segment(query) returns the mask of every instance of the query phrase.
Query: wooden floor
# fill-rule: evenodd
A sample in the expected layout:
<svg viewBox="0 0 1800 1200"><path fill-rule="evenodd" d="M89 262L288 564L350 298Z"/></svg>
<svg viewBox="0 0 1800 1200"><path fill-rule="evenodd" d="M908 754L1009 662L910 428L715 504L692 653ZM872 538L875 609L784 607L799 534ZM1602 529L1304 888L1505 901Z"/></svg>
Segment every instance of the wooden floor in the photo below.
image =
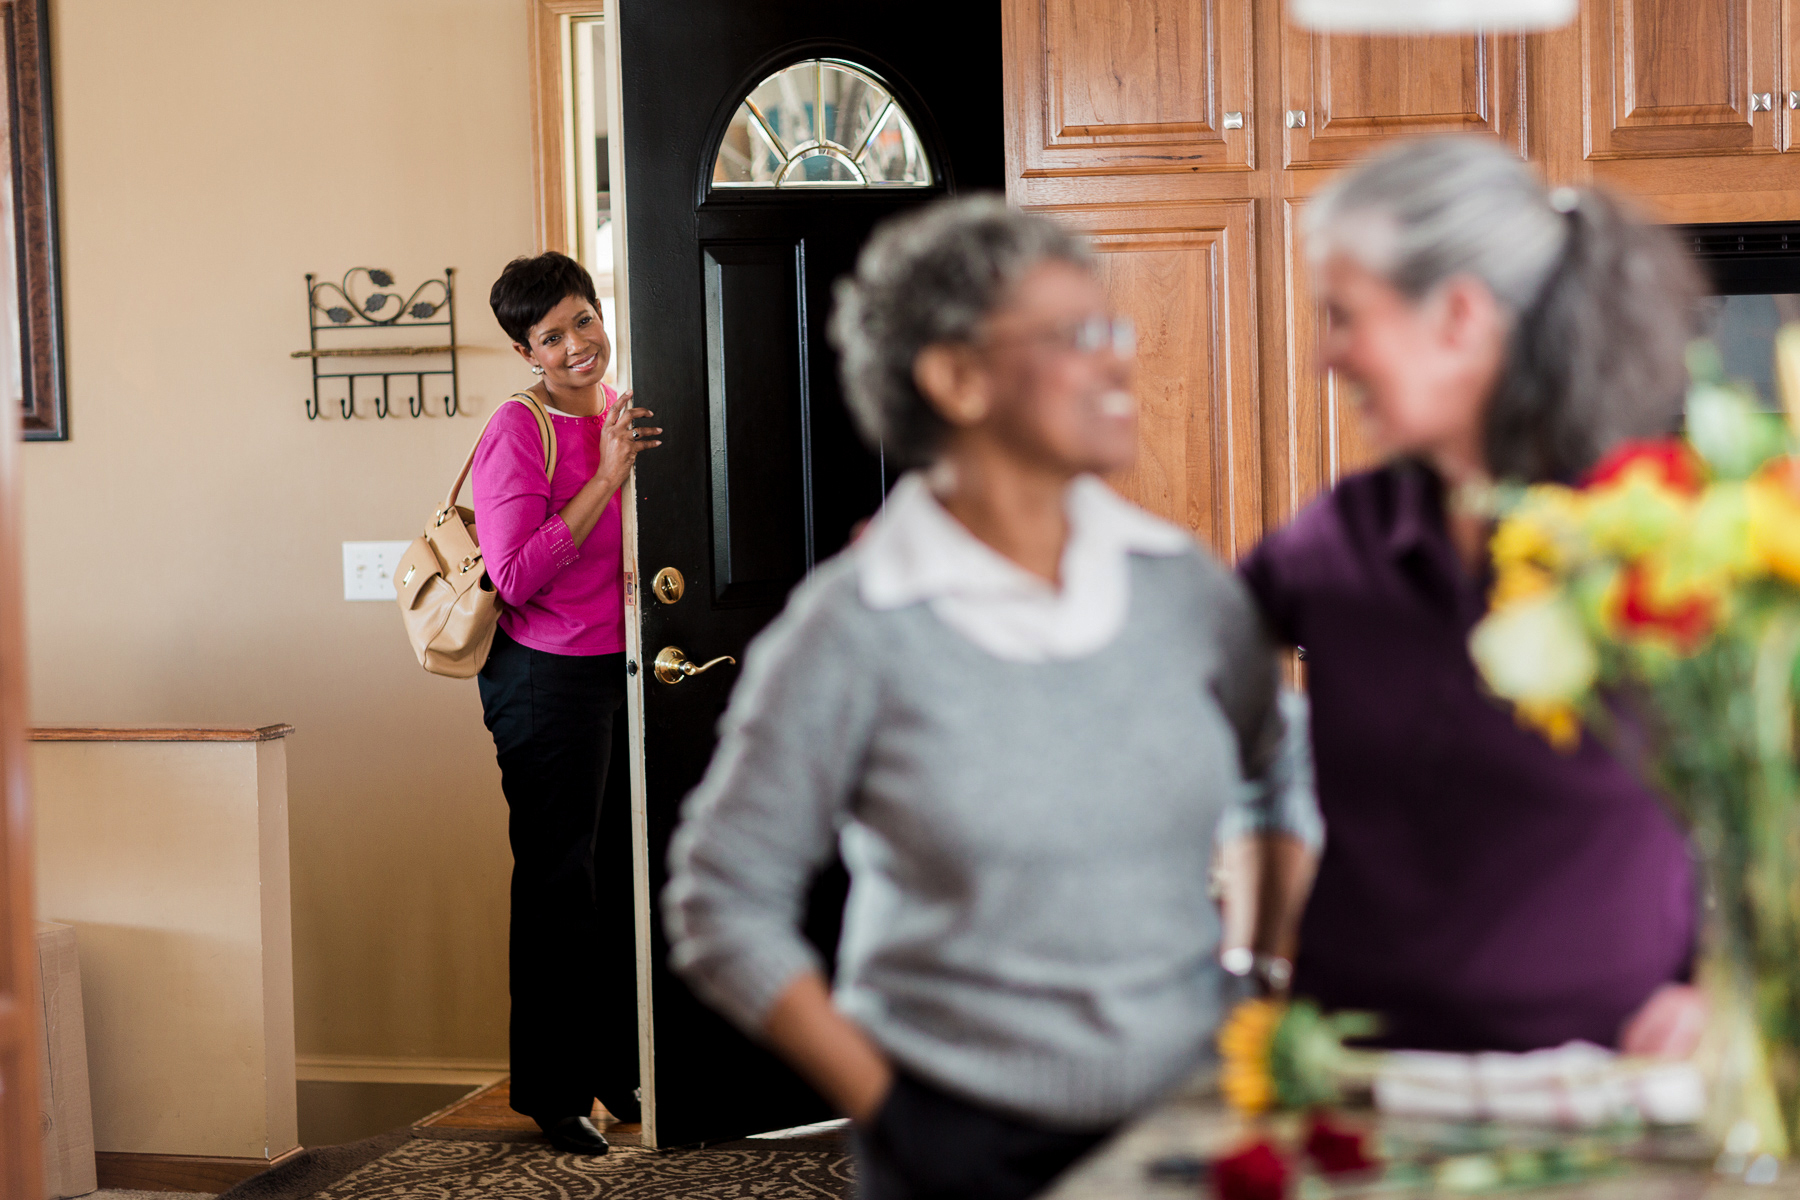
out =
<svg viewBox="0 0 1800 1200"><path fill-rule="evenodd" d="M510 1109L509 1079L502 1079L417 1122L419 1127L437 1127L536 1133L538 1128L534 1120ZM596 1103L592 1117L610 1143L621 1145L641 1145L642 1132L640 1124L617 1122L604 1107Z"/></svg>

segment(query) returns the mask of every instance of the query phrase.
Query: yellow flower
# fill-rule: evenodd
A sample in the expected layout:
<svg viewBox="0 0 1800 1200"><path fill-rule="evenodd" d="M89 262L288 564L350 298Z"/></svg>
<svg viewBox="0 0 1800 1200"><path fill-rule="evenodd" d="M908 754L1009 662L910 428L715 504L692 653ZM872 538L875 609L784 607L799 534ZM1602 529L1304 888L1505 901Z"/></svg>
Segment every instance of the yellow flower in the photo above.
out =
<svg viewBox="0 0 1800 1200"><path fill-rule="evenodd" d="M1490 593L1490 607L1497 610L1552 590L1556 582L1548 571L1532 563L1520 562L1498 568L1495 581Z"/></svg>
<svg viewBox="0 0 1800 1200"><path fill-rule="evenodd" d="M1783 459L1773 468L1758 475L1747 487L1748 535L1751 558L1761 569L1800 585L1800 496L1796 493L1795 474L1800 465L1789 459Z"/></svg>
<svg viewBox="0 0 1800 1200"><path fill-rule="evenodd" d="M1496 569L1502 572L1514 566L1531 565L1559 574L1571 567L1583 541L1584 500L1581 493L1560 485L1539 485L1527 489L1519 506L1498 525L1490 543L1490 550Z"/></svg>
<svg viewBox="0 0 1800 1200"><path fill-rule="evenodd" d="M1549 529L1542 523L1522 516L1502 520L1491 539L1490 548L1496 567L1502 569L1516 565L1548 563L1554 559L1555 548Z"/></svg>
<svg viewBox="0 0 1800 1200"><path fill-rule="evenodd" d="M1251 1116L1266 1111L1275 1103L1276 1089L1271 1066L1271 1047L1286 1007L1264 999L1245 1001L1235 1009L1220 1028L1217 1039L1222 1059L1220 1086L1229 1102L1241 1112Z"/></svg>
<svg viewBox="0 0 1800 1200"><path fill-rule="evenodd" d="M1549 701L1519 701L1515 707L1515 717L1521 726L1539 731L1558 751L1569 753L1578 748L1581 740L1582 726L1578 713L1573 706L1565 702Z"/></svg>

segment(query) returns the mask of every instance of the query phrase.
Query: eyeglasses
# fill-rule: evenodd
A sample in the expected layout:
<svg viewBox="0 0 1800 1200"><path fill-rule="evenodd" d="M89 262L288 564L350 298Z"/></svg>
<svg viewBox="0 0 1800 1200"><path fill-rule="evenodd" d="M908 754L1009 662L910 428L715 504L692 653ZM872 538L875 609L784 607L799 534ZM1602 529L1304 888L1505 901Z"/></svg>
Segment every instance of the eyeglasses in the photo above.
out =
<svg viewBox="0 0 1800 1200"><path fill-rule="evenodd" d="M1081 321L1057 329L1036 331L1014 335L1022 339L1048 344L1058 349L1089 355L1108 349L1119 358L1133 358L1137 348L1137 336L1134 322L1130 318L1121 316L1109 317L1096 314Z"/></svg>
<svg viewBox="0 0 1800 1200"><path fill-rule="evenodd" d="M1110 318L1094 315L1072 329L1067 342L1070 348L1088 355L1109 348L1117 357L1126 358L1134 357L1137 347L1136 326L1130 318L1120 316Z"/></svg>

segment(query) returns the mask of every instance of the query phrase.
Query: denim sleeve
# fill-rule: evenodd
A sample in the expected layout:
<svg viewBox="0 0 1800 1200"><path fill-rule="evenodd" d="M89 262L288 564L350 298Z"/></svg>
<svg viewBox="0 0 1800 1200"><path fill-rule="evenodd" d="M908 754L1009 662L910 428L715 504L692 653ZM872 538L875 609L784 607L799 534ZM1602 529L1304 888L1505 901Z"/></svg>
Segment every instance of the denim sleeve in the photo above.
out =
<svg viewBox="0 0 1800 1200"><path fill-rule="evenodd" d="M1276 757L1261 778L1245 782L1236 802L1221 817L1217 833L1220 842L1247 835L1266 833L1286 833L1316 852L1323 847L1325 831L1317 800L1309 733L1309 706L1305 697L1284 687L1277 701L1284 727Z"/></svg>

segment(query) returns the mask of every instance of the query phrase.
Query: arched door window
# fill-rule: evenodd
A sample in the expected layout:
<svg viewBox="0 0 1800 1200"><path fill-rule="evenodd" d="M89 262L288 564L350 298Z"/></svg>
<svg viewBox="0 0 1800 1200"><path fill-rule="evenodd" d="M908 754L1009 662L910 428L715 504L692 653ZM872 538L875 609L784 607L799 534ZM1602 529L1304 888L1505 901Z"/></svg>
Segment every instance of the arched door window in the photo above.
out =
<svg viewBox="0 0 1800 1200"><path fill-rule="evenodd" d="M720 144L712 174L713 189L782 188L919 188L933 185L933 171L910 119L884 84L873 74L846 61L815 59L792 64L762 81L738 107Z"/></svg>

